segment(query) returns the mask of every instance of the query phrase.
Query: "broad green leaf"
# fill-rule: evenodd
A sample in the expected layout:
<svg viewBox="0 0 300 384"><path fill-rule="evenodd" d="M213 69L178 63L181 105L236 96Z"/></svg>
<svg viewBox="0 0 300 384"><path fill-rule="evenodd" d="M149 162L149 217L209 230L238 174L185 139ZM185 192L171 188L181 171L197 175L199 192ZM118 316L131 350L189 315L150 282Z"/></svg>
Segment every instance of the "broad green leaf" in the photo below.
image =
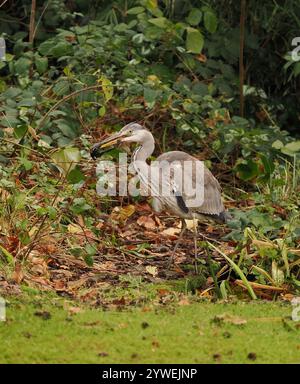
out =
<svg viewBox="0 0 300 384"><path fill-rule="evenodd" d="M281 142L283 141L277 140L273 142L272 147L276 149L280 149L285 145Z"/></svg>
<svg viewBox="0 0 300 384"><path fill-rule="evenodd" d="M72 44L64 40L58 41L58 42L53 39L50 39L40 44L39 48L38 48L40 53L44 56L53 56L56 58L60 58L60 57L69 55L73 53L73 48Z"/></svg>
<svg viewBox="0 0 300 384"><path fill-rule="evenodd" d="M207 31L211 33L213 33L216 31L217 27L217 18L214 12L210 11L206 11L204 14L204 25Z"/></svg>
<svg viewBox="0 0 300 384"><path fill-rule="evenodd" d="M48 61L47 57L39 57L35 58L35 65L37 70L39 74L41 74L45 73L48 67Z"/></svg>
<svg viewBox="0 0 300 384"><path fill-rule="evenodd" d="M136 7L134 7L128 10L127 13L128 14L132 15L136 15L141 13L144 12L145 8L144 10L144 7L138 6Z"/></svg>
<svg viewBox="0 0 300 384"><path fill-rule="evenodd" d="M22 164L26 171L28 171L33 168L33 163L29 160L27 158L21 157L20 160L20 164Z"/></svg>
<svg viewBox="0 0 300 384"><path fill-rule="evenodd" d="M204 40L203 36L200 31L194 28L188 27L187 29L186 46L187 50L193 53L197 54L201 53L204 44Z"/></svg>
<svg viewBox="0 0 300 384"><path fill-rule="evenodd" d="M51 49L50 54L56 58L60 58L60 57L69 55L73 53L73 48L71 44L65 41L60 41Z"/></svg>
<svg viewBox="0 0 300 384"><path fill-rule="evenodd" d="M107 102L112 98L114 90L111 82L109 79L102 75L100 79L100 81L104 95L106 102Z"/></svg>
<svg viewBox="0 0 300 384"><path fill-rule="evenodd" d="M296 153L300 151L300 140L296 141L294 141L285 145L285 146L281 148L281 152L285 154L293 156Z"/></svg>
<svg viewBox="0 0 300 384"><path fill-rule="evenodd" d="M72 139L76 139L75 138L77 134L76 129L74 129L74 125L73 127L67 120L62 119L58 119L57 121L56 119L56 124L59 129L63 134L65 136L68 138ZM60 136L61 136L58 131L57 135Z"/></svg>
<svg viewBox="0 0 300 384"><path fill-rule="evenodd" d="M68 148L59 149L52 153L51 157L55 164L65 173L75 168L76 164L80 161L81 157L80 151L78 148L74 147L66 147Z"/></svg>
<svg viewBox="0 0 300 384"><path fill-rule="evenodd" d="M15 62L14 67L17 74L22 75L26 74L30 67L31 63L31 62L28 58L22 57Z"/></svg>
<svg viewBox="0 0 300 384"><path fill-rule="evenodd" d="M23 124L24 125L17 125L14 129L14 133L17 138L22 138L24 136L28 129L27 125Z"/></svg>
<svg viewBox="0 0 300 384"><path fill-rule="evenodd" d="M106 107L105 106L101 106L98 111L98 115L101 117L103 117L105 115L106 111Z"/></svg>
<svg viewBox="0 0 300 384"><path fill-rule="evenodd" d="M245 181L248 181L253 179L259 175L259 169L257 163L250 159L248 160L244 160L238 164L237 165L235 169L239 178Z"/></svg>
<svg viewBox="0 0 300 384"><path fill-rule="evenodd" d="M93 255L88 254L84 256L84 259L87 265L91 267L92 267L94 262L93 257Z"/></svg>
<svg viewBox="0 0 300 384"><path fill-rule="evenodd" d="M70 91L70 82L65 80L60 80L55 84L53 88L53 92L58 96L60 96L68 94Z"/></svg>
<svg viewBox="0 0 300 384"><path fill-rule="evenodd" d="M202 18L202 13L199 9L195 8L193 8L189 13L186 19L186 20L190 25L195 26L199 24Z"/></svg>
<svg viewBox="0 0 300 384"><path fill-rule="evenodd" d="M56 208L52 206L48 206L46 209L47 212L50 219L55 219L57 216L57 212Z"/></svg>
<svg viewBox="0 0 300 384"><path fill-rule="evenodd" d="M144 99L146 104L149 108L153 108L158 97L160 93L160 91L154 90L150 88L144 88Z"/></svg>
<svg viewBox="0 0 300 384"><path fill-rule="evenodd" d="M86 179L84 175L78 166L75 167L75 168L70 171L67 178L70 183L72 184L76 184Z"/></svg>
<svg viewBox="0 0 300 384"><path fill-rule="evenodd" d="M50 39L45 41L40 44L38 50L40 53L41 54L45 56L48 55L50 55L50 53L52 49L55 45L55 41Z"/></svg>
<svg viewBox="0 0 300 384"><path fill-rule="evenodd" d="M169 21L164 17L157 17L159 18L154 18L147 20L152 24L153 24L158 27L163 29L167 28L167 27L169 23Z"/></svg>
<svg viewBox="0 0 300 384"><path fill-rule="evenodd" d="M13 255L2 246L0 244L0 252L2 252L2 253L6 258L9 264L13 265L14 263L14 259Z"/></svg>

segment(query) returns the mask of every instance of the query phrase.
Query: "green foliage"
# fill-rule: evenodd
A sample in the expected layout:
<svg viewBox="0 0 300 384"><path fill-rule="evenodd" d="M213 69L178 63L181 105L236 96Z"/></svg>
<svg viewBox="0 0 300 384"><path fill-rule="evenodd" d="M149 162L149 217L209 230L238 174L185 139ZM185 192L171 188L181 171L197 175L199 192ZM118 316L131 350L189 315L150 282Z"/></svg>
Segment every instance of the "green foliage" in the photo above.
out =
<svg viewBox="0 0 300 384"><path fill-rule="evenodd" d="M28 43L28 26L31 0L16 0L13 13L6 3L0 10L1 23L0 35L5 37L7 44L6 61L0 61L0 140L4 141L0 159L0 186L9 196L1 205L5 234L12 233L23 244L29 245L39 230L33 223L37 221L43 228L42 221L47 219L48 227L66 234L77 217L82 216L88 229L97 237L100 230L94 227L99 213L95 206L95 193L86 166L93 137L118 128L127 121L142 121L153 130L163 150L178 148L198 155L202 153L209 166L215 166L229 176L228 188L231 195L242 189L260 191L265 197L255 196L255 209L233 211L234 219L230 224L232 230L225 239L236 242L242 256L250 227L258 239L283 239L288 250L296 247L300 229L288 212L298 212L300 146L298 137L292 136L299 122L299 63L295 63L289 54L291 37L296 36L299 2L288 0L283 5L267 2L259 7L256 0L248 4L244 47L246 74L244 92L246 112L244 117L239 117L239 75L238 71L240 42L238 26L240 15L235 1L170 1L140 0L88 3L79 0L71 3L58 0L37 4L36 33L33 45ZM292 263L296 262L294 253L284 254L279 246L268 252L259 249L261 271L254 271L249 257L232 264L237 274L265 282L261 269L278 281L282 278L281 269L285 268L284 278L296 286L299 278ZM95 243L79 244L71 240L67 245L71 253L83 258L91 266L96 252ZM34 194L38 187L47 191L41 203ZM286 218L274 212L274 204L288 213ZM227 283L220 284L223 297L227 294ZM101 210L105 211L111 203L103 200ZM21 194L16 191L21 182L23 189ZM295 21L295 27L288 22L289 18ZM5 258L9 260L9 254L2 252ZM11 218L11 211L18 219Z"/></svg>

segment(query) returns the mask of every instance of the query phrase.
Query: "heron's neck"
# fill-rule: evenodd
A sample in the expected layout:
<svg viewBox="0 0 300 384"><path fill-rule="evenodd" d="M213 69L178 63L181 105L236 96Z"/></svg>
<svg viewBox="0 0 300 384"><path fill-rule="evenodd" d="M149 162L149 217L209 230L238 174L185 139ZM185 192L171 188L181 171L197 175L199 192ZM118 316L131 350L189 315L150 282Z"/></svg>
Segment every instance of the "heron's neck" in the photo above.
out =
<svg viewBox="0 0 300 384"><path fill-rule="evenodd" d="M137 147L133 155L133 162L137 162L135 161L142 162L146 162L147 158L150 157L154 150L155 145L153 136L149 133L149 135L143 143Z"/></svg>
<svg viewBox="0 0 300 384"><path fill-rule="evenodd" d="M149 133L142 143L142 144L137 147L133 155L132 159L132 163L133 167L139 178L142 184L146 188L146 192L155 194L156 190L155 186L151 182L151 165L148 165L146 161L149 156L153 153L155 145L154 144L154 139L151 133Z"/></svg>

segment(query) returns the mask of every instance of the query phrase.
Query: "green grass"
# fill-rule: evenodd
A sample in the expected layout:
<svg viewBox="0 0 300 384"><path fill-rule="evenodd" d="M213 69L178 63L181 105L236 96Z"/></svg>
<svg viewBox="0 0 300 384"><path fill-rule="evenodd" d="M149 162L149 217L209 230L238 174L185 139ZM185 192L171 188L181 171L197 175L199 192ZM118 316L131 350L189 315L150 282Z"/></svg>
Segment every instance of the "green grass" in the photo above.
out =
<svg viewBox="0 0 300 384"><path fill-rule="evenodd" d="M287 304L260 302L216 303L201 302L178 306L170 305L163 308L159 307L139 308L123 311L106 311L81 306L81 313L71 314L69 309L77 305L73 302L44 294L23 295L18 298L8 298L7 322L0 322L0 363L255 363L300 363L300 345L298 324L289 320L291 313L291 306ZM223 314L231 315L248 320L244 326L212 320Z"/></svg>

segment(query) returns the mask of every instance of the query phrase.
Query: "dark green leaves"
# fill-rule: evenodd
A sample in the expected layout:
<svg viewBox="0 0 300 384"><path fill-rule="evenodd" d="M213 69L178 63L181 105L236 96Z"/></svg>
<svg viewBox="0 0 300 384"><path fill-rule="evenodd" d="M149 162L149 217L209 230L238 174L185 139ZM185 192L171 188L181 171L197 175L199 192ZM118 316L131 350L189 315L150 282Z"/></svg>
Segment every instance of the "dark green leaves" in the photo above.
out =
<svg viewBox="0 0 300 384"><path fill-rule="evenodd" d="M81 170L77 165L75 168L70 171L67 177L68 181L72 184L76 184L80 182L85 180L85 177Z"/></svg>
<svg viewBox="0 0 300 384"><path fill-rule="evenodd" d="M15 62L14 66L15 72L19 75L24 75L28 72L31 65L31 60L25 57L21 57Z"/></svg>
<svg viewBox="0 0 300 384"><path fill-rule="evenodd" d="M145 102L148 107L149 108L153 108L157 99L159 96L161 92L159 90L155 90L150 88L144 88L144 98Z"/></svg>
<svg viewBox="0 0 300 384"><path fill-rule="evenodd" d="M267 156L263 154L259 154L259 158L255 160L250 159L244 160L239 160L237 166L236 164L235 170L237 173L238 177L244 181L249 181L254 180L258 182L268 182L275 169L274 161L271 156Z"/></svg>
<svg viewBox="0 0 300 384"><path fill-rule="evenodd" d="M243 160L238 163L235 169L239 178L245 181L248 181L253 179L259 175L259 169L257 163L250 159L246 160Z"/></svg>
<svg viewBox="0 0 300 384"><path fill-rule="evenodd" d="M153 18L148 20L148 22L158 27L163 29L167 28L170 22L169 22L167 18L163 17L159 17L157 18Z"/></svg>
<svg viewBox="0 0 300 384"><path fill-rule="evenodd" d="M204 14L204 25L207 31L211 33L215 33L217 28L217 18L214 12L210 10L207 10Z"/></svg>
<svg viewBox="0 0 300 384"><path fill-rule="evenodd" d="M35 65L37 70L39 74L41 74L45 73L48 67L48 61L47 57L43 57L37 56L35 59Z"/></svg>
<svg viewBox="0 0 300 384"><path fill-rule="evenodd" d="M62 40L57 42L53 39L49 39L42 43L39 47L39 51L41 55L46 56L52 56L56 58L59 58L63 56L71 55L73 52L73 48L71 43Z"/></svg>
<svg viewBox="0 0 300 384"><path fill-rule="evenodd" d="M144 7L138 6L136 7L134 7L128 10L127 13L127 14L132 15L136 15L141 13L145 11Z"/></svg>
<svg viewBox="0 0 300 384"><path fill-rule="evenodd" d="M189 13L187 17L186 16L186 20L190 25L194 26L197 26L200 22L202 18L202 13L199 9L195 8L193 8Z"/></svg>

